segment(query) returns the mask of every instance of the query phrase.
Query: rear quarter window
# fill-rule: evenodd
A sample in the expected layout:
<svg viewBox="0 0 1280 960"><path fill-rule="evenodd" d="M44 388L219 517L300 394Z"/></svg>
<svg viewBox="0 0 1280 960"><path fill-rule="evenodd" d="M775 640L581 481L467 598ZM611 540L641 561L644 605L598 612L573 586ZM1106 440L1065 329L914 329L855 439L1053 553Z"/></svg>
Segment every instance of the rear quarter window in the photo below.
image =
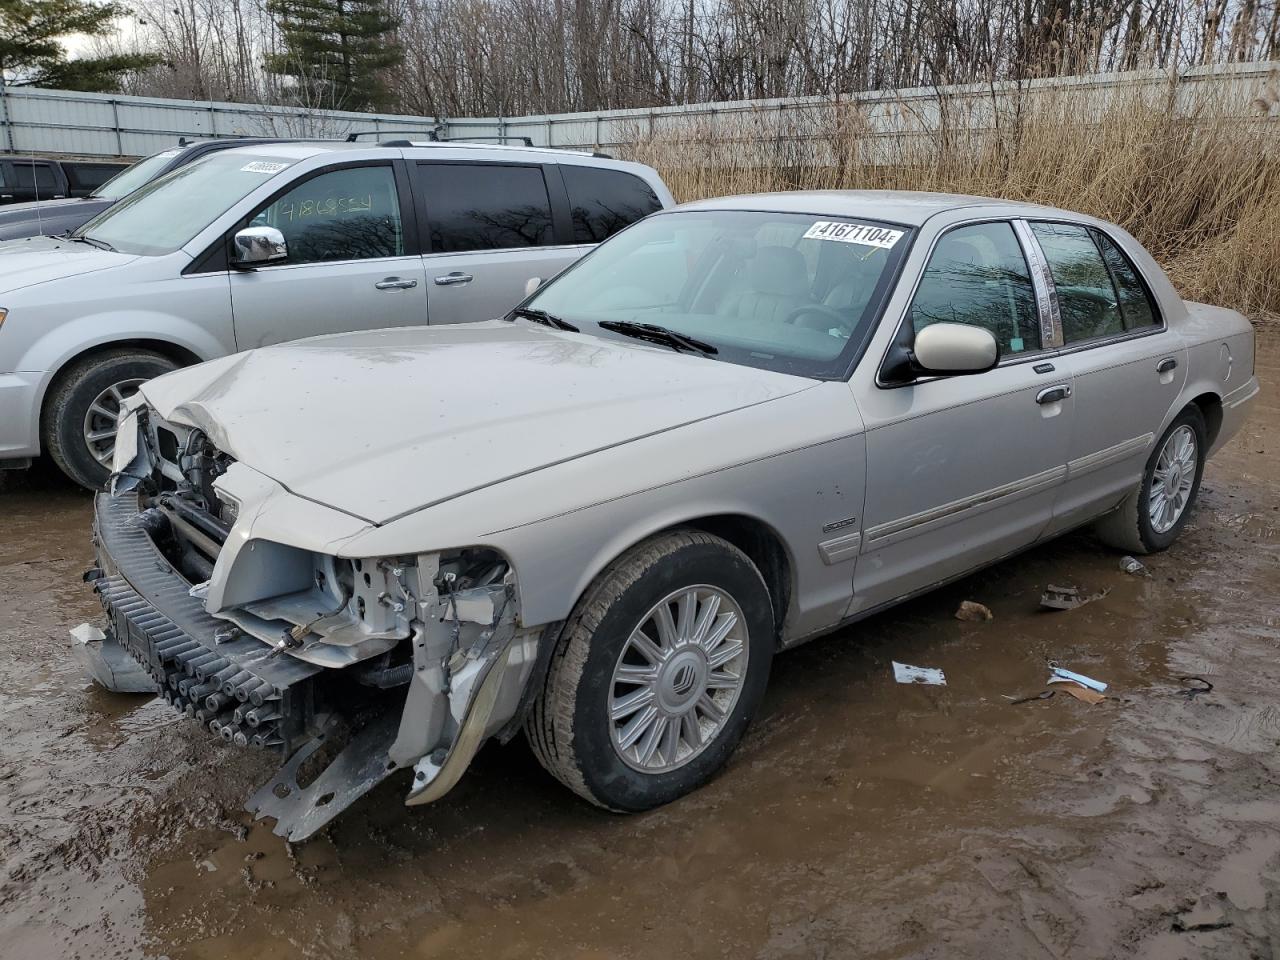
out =
<svg viewBox="0 0 1280 960"><path fill-rule="evenodd" d="M644 180L632 174L603 168L562 164L560 168L563 175L571 210L575 243L583 244L598 243L647 215L661 209L661 204L654 192Z"/></svg>

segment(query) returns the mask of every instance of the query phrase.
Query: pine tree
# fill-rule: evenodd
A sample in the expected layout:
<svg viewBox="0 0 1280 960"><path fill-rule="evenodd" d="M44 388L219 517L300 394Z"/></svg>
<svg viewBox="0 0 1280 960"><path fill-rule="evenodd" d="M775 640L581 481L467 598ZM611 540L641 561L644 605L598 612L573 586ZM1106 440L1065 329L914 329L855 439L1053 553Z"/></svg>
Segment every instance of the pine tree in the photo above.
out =
<svg viewBox="0 0 1280 960"><path fill-rule="evenodd" d="M299 94L314 104L337 109L370 110L383 107L392 99L383 77L385 71L400 64L404 55L390 34L398 26L388 13L384 0L268 0L268 9L277 18L284 49L265 58L270 72L294 77L299 83Z"/></svg>
<svg viewBox="0 0 1280 960"><path fill-rule="evenodd" d="M144 53L68 59L58 39L71 34L101 36L112 32L114 20L124 12L113 3L96 4L87 0L0 0L0 83L27 84L87 91L109 91L117 88L121 74L155 65L162 58Z"/></svg>

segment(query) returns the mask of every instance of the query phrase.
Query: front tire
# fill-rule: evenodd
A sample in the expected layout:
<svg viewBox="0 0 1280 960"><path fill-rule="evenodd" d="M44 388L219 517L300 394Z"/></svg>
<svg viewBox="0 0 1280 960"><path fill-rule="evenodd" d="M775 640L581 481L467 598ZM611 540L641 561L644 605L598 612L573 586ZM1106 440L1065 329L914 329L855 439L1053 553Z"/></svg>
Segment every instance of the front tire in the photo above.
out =
<svg viewBox="0 0 1280 960"><path fill-rule="evenodd" d="M1177 539L1186 523L1196 500L1204 468L1207 439L1204 419L1198 407L1192 405L1183 410L1170 425L1155 446L1138 487L1128 496L1118 509L1100 520L1094 529L1101 540L1110 546L1136 554L1146 554L1165 550Z"/></svg>
<svg viewBox="0 0 1280 960"><path fill-rule="evenodd" d="M157 352L127 348L117 348L94 354L77 362L61 374L51 388L42 413L42 443L56 465L73 481L91 490L101 489L109 476L116 427L120 412L120 404L146 381L175 369L177 364Z"/></svg>
<svg viewBox="0 0 1280 960"><path fill-rule="evenodd" d="M590 586L567 621L525 728L527 737L540 763L561 782L592 803L619 812L638 812L670 802L702 785L726 762L758 708L766 686L775 644L773 608L764 578L746 555L723 539L692 529L660 535L633 548L603 571Z"/></svg>

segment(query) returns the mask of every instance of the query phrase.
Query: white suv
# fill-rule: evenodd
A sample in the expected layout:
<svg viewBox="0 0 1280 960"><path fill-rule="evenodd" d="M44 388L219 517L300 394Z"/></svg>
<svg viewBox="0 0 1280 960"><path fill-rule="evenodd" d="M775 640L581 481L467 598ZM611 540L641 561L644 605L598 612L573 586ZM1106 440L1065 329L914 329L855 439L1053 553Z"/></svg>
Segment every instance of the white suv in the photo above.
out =
<svg viewBox="0 0 1280 960"><path fill-rule="evenodd" d="M355 329L476 321L502 316L524 297L531 284L553 276L604 238L644 216L674 203L669 191L652 168L594 155L521 147L455 144L291 143L225 150L165 175L100 214L69 237L0 242L0 466L22 466L44 449L67 475L87 487L100 487L108 473L121 401L145 381L171 369L265 344Z"/></svg>

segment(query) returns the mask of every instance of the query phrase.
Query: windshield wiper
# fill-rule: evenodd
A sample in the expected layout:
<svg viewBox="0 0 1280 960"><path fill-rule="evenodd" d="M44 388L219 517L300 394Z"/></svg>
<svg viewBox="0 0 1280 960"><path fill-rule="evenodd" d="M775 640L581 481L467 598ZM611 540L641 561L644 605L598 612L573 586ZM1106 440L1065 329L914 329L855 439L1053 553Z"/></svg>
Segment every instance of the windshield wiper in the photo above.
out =
<svg viewBox="0 0 1280 960"><path fill-rule="evenodd" d="M707 355L718 354L718 348L709 343L656 324L627 321L600 320L598 326L603 329L637 339L669 346L677 350L691 350Z"/></svg>
<svg viewBox="0 0 1280 960"><path fill-rule="evenodd" d="M580 332L578 327L568 321L561 318L544 310L524 307L517 307L512 312L511 316L518 316L557 329L572 332Z"/></svg>
<svg viewBox="0 0 1280 960"><path fill-rule="evenodd" d="M99 249L113 252L117 252L115 248L110 244L99 239L90 237L86 235L73 235L68 238L73 241L86 243Z"/></svg>

